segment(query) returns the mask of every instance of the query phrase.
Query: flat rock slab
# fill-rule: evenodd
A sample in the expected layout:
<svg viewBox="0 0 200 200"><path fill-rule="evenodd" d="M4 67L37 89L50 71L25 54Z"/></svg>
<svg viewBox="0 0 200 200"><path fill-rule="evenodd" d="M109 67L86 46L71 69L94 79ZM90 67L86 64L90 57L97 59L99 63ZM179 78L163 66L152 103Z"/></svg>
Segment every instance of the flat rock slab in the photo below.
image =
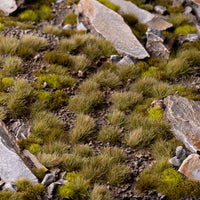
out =
<svg viewBox="0 0 200 200"><path fill-rule="evenodd" d="M187 149L188 149L192 152L196 152L200 150L200 102L190 100L186 98L178 96L169 96L163 100L166 107L165 112L165 119L167 119L170 123L171 129L173 133L177 138L183 142Z"/></svg>
<svg viewBox="0 0 200 200"><path fill-rule="evenodd" d="M123 0L108 0L111 2L119 6L121 9L123 13L131 13L135 15L138 19L139 22L146 25L150 28L152 29L156 29L162 31L160 30L165 30L168 28L172 27L172 24L171 24L164 20L160 17L154 15L147 11L136 6L136 5L129 1Z"/></svg>
<svg viewBox="0 0 200 200"><path fill-rule="evenodd" d="M200 155L196 154L192 154L188 156L183 162L178 171L183 174L189 179L191 180L195 180L200 181Z"/></svg>
<svg viewBox="0 0 200 200"><path fill-rule="evenodd" d="M25 164L18 154L16 152L14 147L13 146L12 142L9 137L8 134L7 130L6 129L2 122L0 125L0 175L1 179L7 182L14 182L19 179L26 179L30 181L30 182L34 184L38 183L38 181L34 174L31 171Z"/></svg>
<svg viewBox="0 0 200 200"><path fill-rule="evenodd" d="M112 10L106 7L97 1L95 0L81 0L78 5L78 9L80 13L82 13L88 17L92 25L93 25L97 32L101 34L101 35L112 43L120 53L124 53L138 59L143 59L147 57L149 57L149 55L145 49L140 43L134 35L133 35L131 30L127 24L126 24L121 16Z"/></svg>
<svg viewBox="0 0 200 200"><path fill-rule="evenodd" d="M7 15L8 15L13 12L17 9L17 5L15 0L0 0L0 10L2 10L6 16Z"/></svg>

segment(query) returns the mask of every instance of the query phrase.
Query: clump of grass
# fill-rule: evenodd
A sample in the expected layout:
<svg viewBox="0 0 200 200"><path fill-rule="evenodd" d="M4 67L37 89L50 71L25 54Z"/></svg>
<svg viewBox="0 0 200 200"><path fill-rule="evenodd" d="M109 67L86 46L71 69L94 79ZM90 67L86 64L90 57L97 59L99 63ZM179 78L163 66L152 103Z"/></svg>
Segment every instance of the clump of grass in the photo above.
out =
<svg viewBox="0 0 200 200"><path fill-rule="evenodd" d="M109 143L107 142L114 144L120 141L120 130L118 128L110 126L106 127L103 127L101 131L99 133L99 137L98 135L99 140L103 142L104 143Z"/></svg>
<svg viewBox="0 0 200 200"><path fill-rule="evenodd" d="M175 33L178 34L185 35L195 33L197 32L197 29L195 27L188 25L183 25L185 26L180 26L176 28Z"/></svg>
<svg viewBox="0 0 200 200"><path fill-rule="evenodd" d="M33 144L29 147L29 151L33 154L35 154L41 151L41 146L38 144Z"/></svg>
<svg viewBox="0 0 200 200"><path fill-rule="evenodd" d="M53 16L52 11L50 7L46 5L44 5L40 6L40 7L37 13L38 13L38 16L40 20L48 20L52 19Z"/></svg>
<svg viewBox="0 0 200 200"><path fill-rule="evenodd" d="M190 22L191 24L192 19L187 16L181 13L176 13L178 14L171 14L169 18L169 22L170 22L176 27L177 27L189 24Z"/></svg>
<svg viewBox="0 0 200 200"><path fill-rule="evenodd" d="M114 4L107 0L98 0L98 1L107 7L117 12L119 10L119 6Z"/></svg>
<svg viewBox="0 0 200 200"><path fill-rule="evenodd" d="M49 45L46 39L40 37L29 35L23 35L20 41L20 45L24 46L28 48L32 48L31 49L37 52L38 51L46 50L47 49Z"/></svg>
<svg viewBox="0 0 200 200"><path fill-rule="evenodd" d="M5 27L1 22L0 24L0 31L4 30L5 28Z"/></svg>
<svg viewBox="0 0 200 200"><path fill-rule="evenodd" d="M35 91L26 80L22 79L14 82L14 86L13 90L9 95L8 101L7 103L7 107L13 117L19 117L23 115L27 115L30 108L30 104L33 103L34 100L36 96L36 92Z"/></svg>
<svg viewBox="0 0 200 200"><path fill-rule="evenodd" d="M103 102L104 98L103 99L103 94L99 91L94 91L87 94L77 95L69 99L69 108L75 112L80 113L88 113L92 111Z"/></svg>
<svg viewBox="0 0 200 200"><path fill-rule="evenodd" d="M83 72L84 72L89 68L91 64L90 60L85 57L86 56L82 56L78 55L80 56L74 56L73 59L74 63L73 68L75 72L78 72L79 70Z"/></svg>
<svg viewBox="0 0 200 200"><path fill-rule="evenodd" d="M70 133L70 141L74 144L78 142L86 140L93 132L95 127L95 123L93 119L87 115L79 114L76 120L75 126L71 132Z"/></svg>
<svg viewBox="0 0 200 200"><path fill-rule="evenodd" d="M142 74L142 77L153 77L157 78L159 76L159 72L158 72L157 68L153 67L150 67L146 72L145 70Z"/></svg>
<svg viewBox="0 0 200 200"><path fill-rule="evenodd" d="M5 120L7 116L7 112L5 108L1 106L0 107L0 120Z"/></svg>
<svg viewBox="0 0 200 200"><path fill-rule="evenodd" d="M7 76L13 76L22 71L23 69L22 61L19 57L13 56L15 57L7 57L5 60L3 67L3 73Z"/></svg>
<svg viewBox="0 0 200 200"><path fill-rule="evenodd" d="M130 26L134 26L138 21L137 17L131 13L127 13L123 15L124 21Z"/></svg>
<svg viewBox="0 0 200 200"><path fill-rule="evenodd" d="M142 101L142 95L138 93L128 92L115 92L111 97L111 101L113 102L113 106L114 108L119 110L122 111L129 111L133 109L136 105L138 103Z"/></svg>
<svg viewBox="0 0 200 200"><path fill-rule="evenodd" d="M67 147L66 143L65 143L62 141L54 141L43 145L42 147L42 151L47 154L55 154L59 156L61 156L65 153L67 152Z"/></svg>
<svg viewBox="0 0 200 200"><path fill-rule="evenodd" d="M95 185L92 191L90 196L90 200L111 200L111 196L110 193L105 186L101 185Z"/></svg>
<svg viewBox="0 0 200 200"><path fill-rule="evenodd" d="M39 19L39 17L37 13L31 10L26 10L22 12L19 14L19 19L22 21L36 21L36 23Z"/></svg>
<svg viewBox="0 0 200 200"><path fill-rule="evenodd" d="M104 86L108 87L112 89L119 87L121 84L121 82L119 78L115 73L111 72L108 70L102 70L104 71L100 71L95 74L91 77L91 80L97 82L100 86Z"/></svg>
<svg viewBox="0 0 200 200"><path fill-rule="evenodd" d="M84 94L88 94L95 91L99 90L99 86L100 88L99 83L98 85L95 81L89 80L85 80L87 81L82 82L80 86L79 87L80 91Z"/></svg>
<svg viewBox="0 0 200 200"><path fill-rule="evenodd" d="M115 126L120 127L125 123L125 114L122 112L118 110L114 110L113 112L108 114L108 119L109 123Z"/></svg>
<svg viewBox="0 0 200 200"><path fill-rule="evenodd" d="M177 6L173 5L169 7L167 8L169 9L167 9L169 13L180 13L184 12L184 8L181 6Z"/></svg>
<svg viewBox="0 0 200 200"><path fill-rule="evenodd" d="M162 119L164 114L164 110L161 108L153 107L155 108L150 109L149 112L149 118L151 118L155 120L161 120Z"/></svg>
<svg viewBox="0 0 200 200"><path fill-rule="evenodd" d="M62 140L65 140L66 135L64 131L64 126L65 128L64 122L52 113L44 111L42 112L38 112L33 121L33 124L31 128L31 132L35 137L40 139L43 142L50 142L60 139L58 138L62 138Z"/></svg>
<svg viewBox="0 0 200 200"><path fill-rule="evenodd" d="M34 175L38 178L41 183L45 175L45 171L46 172L44 168L34 168L33 171Z"/></svg>
<svg viewBox="0 0 200 200"><path fill-rule="evenodd" d="M61 36L62 34L62 29L58 28L60 27L49 25L45 25L44 27L43 25L42 31L48 34L52 34L57 36Z"/></svg>
<svg viewBox="0 0 200 200"><path fill-rule="evenodd" d="M85 157L91 157L93 154L93 150L88 146L90 145L86 144L84 145L76 145L73 149L73 153L78 156Z"/></svg>
<svg viewBox="0 0 200 200"><path fill-rule="evenodd" d="M67 14L64 19L64 24L68 24L75 25L77 22L77 15L75 13L71 12Z"/></svg>
<svg viewBox="0 0 200 200"><path fill-rule="evenodd" d="M136 65L126 65L117 69L117 73L121 80L125 81L130 80L128 79L134 80L140 76L141 71L141 67L140 67Z"/></svg>
<svg viewBox="0 0 200 200"><path fill-rule="evenodd" d="M17 49L19 44L19 41L17 39L13 38L6 37L0 36L0 53L3 54L8 54L12 55L16 54Z"/></svg>

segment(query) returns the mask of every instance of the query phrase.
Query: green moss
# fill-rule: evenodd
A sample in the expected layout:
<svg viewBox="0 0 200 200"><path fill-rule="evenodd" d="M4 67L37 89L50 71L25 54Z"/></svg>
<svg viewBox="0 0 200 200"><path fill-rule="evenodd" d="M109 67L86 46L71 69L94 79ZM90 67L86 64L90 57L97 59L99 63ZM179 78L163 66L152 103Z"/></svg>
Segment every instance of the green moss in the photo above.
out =
<svg viewBox="0 0 200 200"><path fill-rule="evenodd" d="M153 67L150 67L146 72L145 70L142 74L142 77L158 77L159 72L158 72L157 68Z"/></svg>
<svg viewBox="0 0 200 200"><path fill-rule="evenodd" d="M0 31L4 30L5 28L5 27L1 22L0 24Z"/></svg>
<svg viewBox="0 0 200 200"><path fill-rule="evenodd" d="M38 99L44 101L49 102L50 98L50 94L48 92L44 91L39 91L37 97Z"/></svg>
<svg viewBox="0 0 200 200"><path fill-rule="evenodd" d="M39 19L44 20L48 20L52 19L53 15L50 7L46 5L42 5L39 9L37 13L38 13Z"/></svg>
<svg viewBox="0 0 200 200"><path fill-rule="evenodd" d="M180 26L176 28L175 33L178 34L185 35L195 33L197 32L196 28L192 26L186 25L184 26Z"/></svg>
<svg viewBox="0 0 200 200"><path fill-rule="evenodd" d="M46 172L44 168L41 168L37 169L39 168L34 168L33 171L34 175L40 180L38 181L42 181L45 175L45 171Z"/></svg>
<svg viewBox="0 0 200 200"><path fill-rule="evenodd" d="M134 15L130 13L127 13L123 15L124 21L130 26L134 26L138 21L137 17Z"/></svg>
<svg viewBox="0 0 200 200"><path fill-rule="evenodd" d="M62 197L69 199L72 199L74 196L75 192L74 192L72 184L68 183L64 185L59 187L58 190L58 194Z"/></svg>
<svg viewBox="0 0 200 200"><path fill-rule="evenodd" d="M167 9L169 13L180 13L184 12L184 8L181 6L177 6L173 5L169 7L167 8L169 9Z"/></svg>
<svg viewBox="0 0 200 200"><path fill-rule="evenodd" d="M155 120L161 120L162 119L164 114L164 110L160 108L155 107L151 109L150 108L149 114L149 118L151 118Z"/></svg>
<svg viewBox="0 0 200 200"><path fill-rule="evenodd" d="M49 87L54 88L59 88L61 87L59 81L59 76L55 74L50 74L52 75L47 76L49 75L44 76L40 76L38 79L39 82L42 83L46 82Z"/></svg>
<svg viewBox="0 0 200 200"><path fill-rule="evenodd" d="M2 79L2 82L6 88L7 87L13 85L14 81L14 79L9 77L6 77Z"/></svg>
<svg viewBox="0 0 200 200"><path fill-rule="evenodd" d="M31 10L25 10L27 11L23 11L23 12L19 14L19 19L22 21L36 21L36 23L39 19L39 18L36 12L35 12Z"/></svg>
<svg viewBox="0 0 200 200"><path fill-rule="evenodd" d="M119 6L114 4L107 0L98 0L98 1L107 7L117 12L119 10Z"/></svg>
<svg viewBox="0 0 200 200"><path fill-rule="evenodd" d="M77 22L77 15L75 13L71 12L67 14L64 19L64 24L68 24L75 25Z"/></svg>
<svg viewBox="0 0 200 200"><path fill-rule="evenodd" d="M35 154L41 151L41 146L37 144L33 144L29 147L29 151L33 154Z"/></svg>

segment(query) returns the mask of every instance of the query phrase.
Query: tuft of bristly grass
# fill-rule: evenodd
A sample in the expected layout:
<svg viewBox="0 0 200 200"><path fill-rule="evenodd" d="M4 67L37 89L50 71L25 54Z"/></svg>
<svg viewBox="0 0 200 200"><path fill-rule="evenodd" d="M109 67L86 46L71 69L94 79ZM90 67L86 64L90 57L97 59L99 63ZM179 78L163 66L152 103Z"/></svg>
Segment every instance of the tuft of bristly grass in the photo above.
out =
<svg viewBox="0 0 200 200"><path fill-rule="evenodd" d="M108 119L109 123L113 125L113 126L117 126L119 127L123 125L125 121L125 114L122 112L118 110L114 110L113 112L108 114Z"/></svg>
<svg viewBox="0 0 200 200"><path fill-rule="evenodd" d="M101 185L95 185L92 191L90 196L90 200L112 200L110 193L106 187L107 186Z"/></svg>
<svg viewBox="0 0 200 200"><path fill-rule="evenodd" d="M93 132L95 127L95 123L93 119L89 116L87 115L79 114L76 120L75 125L75 126L70 133L70 141L74 144L78 142L80 142L86 140Z"/></svg>
<svg viewBox="0 0 200 200"><path fill-rule="evenodd" d="M68 24L75 25L77 22L77 15L75 13L71 12L67 14L64 19L64 24Z"/></svg>
<svg viewBox="0 0 200 200"><path fill-rule="evenodd" d="M86 145L76 145L73 149L73 153L78 156L85 157L91 157L94 153L92 149L90 148L88 144L84 144Z"/></svg>
<svg viewBox="0 0 200 200"><path fill-rule="evenodd" d="M0 53L2 54L6 54L15 55L18 47L19 45L19 41L17 39L13 38L6 37L0 36Z"/></svg>

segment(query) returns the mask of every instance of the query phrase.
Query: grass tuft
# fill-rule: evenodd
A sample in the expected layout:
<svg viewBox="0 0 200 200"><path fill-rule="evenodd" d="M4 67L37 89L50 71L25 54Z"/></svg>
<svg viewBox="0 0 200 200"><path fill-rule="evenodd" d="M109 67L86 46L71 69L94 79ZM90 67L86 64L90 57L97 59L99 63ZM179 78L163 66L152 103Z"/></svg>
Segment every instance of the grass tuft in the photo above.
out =
<svg viewBox="0 0 200 200"><path fill-rule="evenodd" d="M114 4L107 0L98 0L98 1L107 7L117 12L119 10L119 6Z"/></svg>
<svg viewBox="0 0 200 200"><path fill-rule="evenodd" d="M0 53L3 54L8 54L12 55L16 54L17 49L19 44L19 41L17 39L13 38L6 37L0 36Z"/></svg>
<svg viewBox="0 0 200 200"><path fill-rule="evenodd" d="M92 191L90 196L90 200L111 200L111 196L109 191L107 190L106 186L100 185L95 185Z"/></svg>
<svg viewBox="0 0 200 200"><path fill-rule="evenodd" d="M108 114L108 120L110 124L114 126L121 127L125 122L125 114L122 112L118 110L114 110L113 112Z"/></svg>
<svg viewBox="0 0 200 200"><path fill-rule="evenodd" d="M71 12L67 14L64 19L64 24L68 24L75 25L77 22L77 15L75 13Z"/></svg>
<svg viewBox="0 0 200 200"><path fill-rule="evenodd" d="M39 19L39 17L37 13L31 10L26 10L22 12L19 14L19 19L22 21L33 21L37 22Z"/></svg>

